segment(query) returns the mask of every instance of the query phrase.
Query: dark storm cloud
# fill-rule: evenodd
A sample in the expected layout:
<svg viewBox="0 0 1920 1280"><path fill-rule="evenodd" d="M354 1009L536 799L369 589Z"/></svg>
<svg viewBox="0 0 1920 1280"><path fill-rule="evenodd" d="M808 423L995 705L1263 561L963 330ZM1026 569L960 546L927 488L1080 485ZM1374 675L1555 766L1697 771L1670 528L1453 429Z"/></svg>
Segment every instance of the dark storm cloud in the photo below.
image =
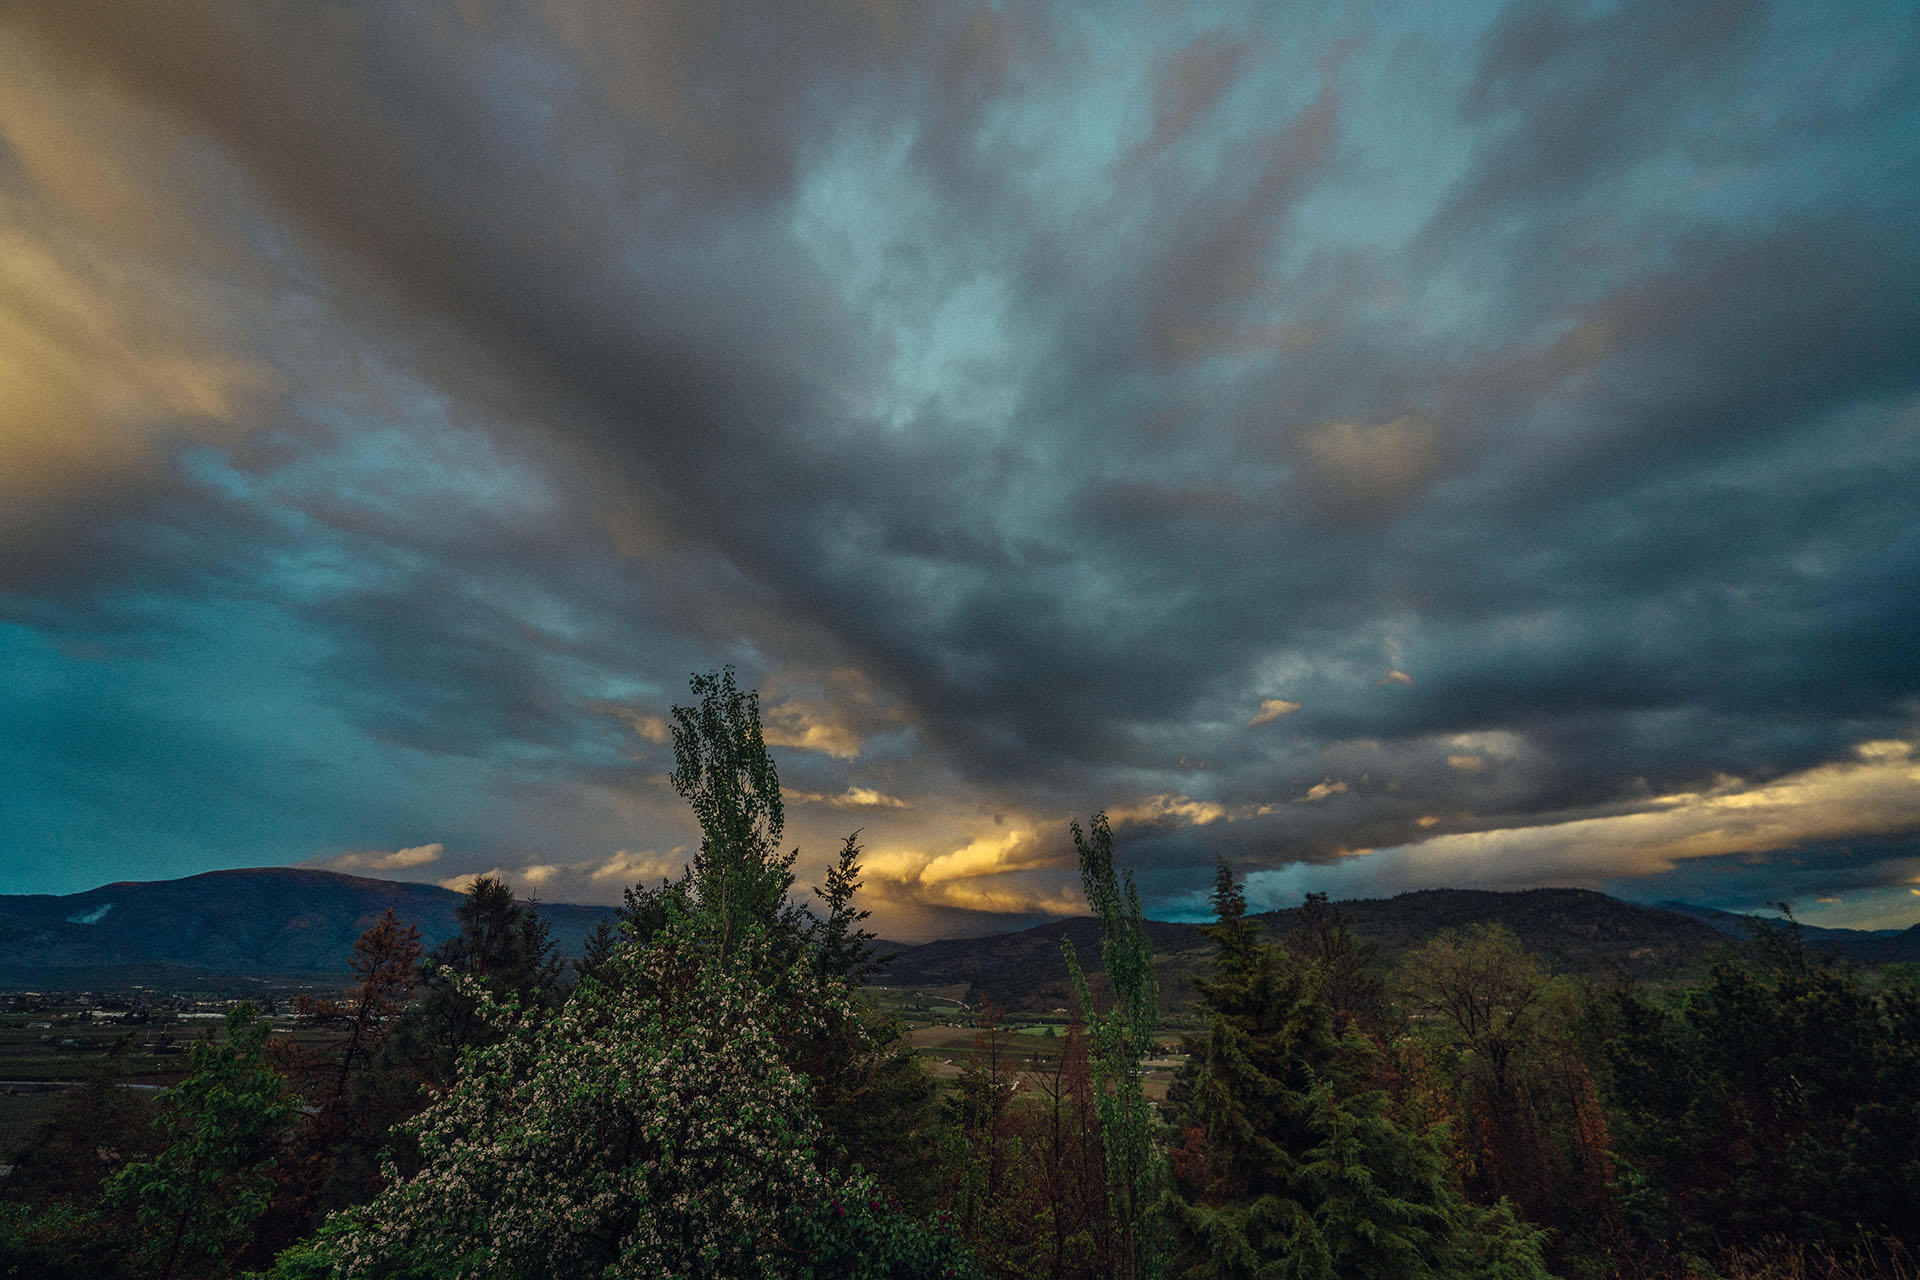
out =
<svg viewBox="0 0 1920 1280"><path fill-rule="evenodd" d="M1759 785L1913 732L1917 392L1920 388L1920 179L1898 143L1920 120L1914 19L1873 4L1813 31L1784 6L1629 2L1586 13L1517 4L1485 18L1383 13L1362 28L1317 14L1294 36L1251 11L1210 29L1179 17L940 5L22 6L3 20L49 63L148 105L260 197L196 196L264 299L251 360L275 371L267 409L105 496L68 491L33 530L0 543L1 618L66 643L159 634L135 603L244 600L274 618L314 703L377 751L471 760L528 797L545 787L659 788L658 722L689 670L732 659L767 688L822 820L883 795L894 884L941 909L1020 910L1063 884L1059 815L1110 803L1168 899L1217 851L1259 868L1468 832L1582 822L1729 774ZM651 848L684 837L649 798L633 810ZM423 847L448 833L385 827L353 848ZM1249 725L1269 699L1299 708Z"/></svg>

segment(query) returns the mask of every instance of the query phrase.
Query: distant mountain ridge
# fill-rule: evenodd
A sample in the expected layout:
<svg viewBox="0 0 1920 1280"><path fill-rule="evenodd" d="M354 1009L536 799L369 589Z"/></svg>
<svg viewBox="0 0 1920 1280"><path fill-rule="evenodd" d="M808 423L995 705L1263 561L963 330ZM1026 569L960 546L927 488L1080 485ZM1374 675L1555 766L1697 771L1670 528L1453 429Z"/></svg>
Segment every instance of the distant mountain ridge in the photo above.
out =
<svg viewBox="0 0 1920 1280"><path fill-rule="evenodd" d="M1569 889L1507 891L1437 889L1411 892L1387 899L1350 900L1336 904L1357 938L1377 945L1381 962L1389 965L1439 932L1480 924L1503 924L1554 970L1601 978L1622 974L1643 980L1659 980L1689 973L1730 939L1706 922L1664 909L1639 906L1592 891ZM1050 922L1015 934L933 943L903 950L881 981L893 986L930 987L969 983L975 996L986 994L1003 1007L1035 1011L1073 1007L1061 951L1061 940L1070 940L1089 972L1100 969L1098 930L1090 918ZM1197 925L1149 921L1163 1010L1178 1010L1192 1003L1194 976L1203 971L1211 948ZM1282 939L1304 925L1299 907L1256 915L1271 937Z"/></svg>
<svg viewBox="0 0 1920 1280"><path fill-rule="evenodd" d="M455 933L460 894L434 885L373 879L308 868L264 868L212 872L170 881L116 883L73 895L0 895L0 988L149 986L186 988L212 978L332 979L346 976L354 941L388 909L419 929L428 948ZM1524 891L1430 890L1337 904L1359 937L1377 944L1387 964L1441 931L1481 923L1501 923L1554 969L1598 977L1620 974L1655 981L1696 970L1712 950L1747 932L1746 918L1678 903L1644 907L1585 890L1545 889ZM1070 939L1086 969L1100 979L1098 927L1085 917L1058 920L1013 933L900 946L880 982L905 987L965 986L1009 1008L1044 1011L1073 1004L1060 944ZM1196 924L1152 921L1146 928L1156 954L1163 1005L1171 1010L1187 1006L1211 948ZM1805 930L1807 944L1870 964L1920 959L1920 926L1902 931ZM579 955L593 927L615 913L608 907L540 903L563 955ZM1259 915L1272 935L1283 937L1301 924L1298 908Z"/></svg>
<svg viewBox="0 0 1920 1280"><path fill-rule="evenodd" d="M1859 930L1829 928L1794 922L1807 946L1845 956L1859 965L1871 965L1902 962L1920 962L1920 923L1904 929ZM1744 939L1752 937L1757 927L1781 927L1782 921L1670 901L1661 903L1662 908L1695 918L1732 937Z"/></svg>
<svg viewBox="0 0 1920 1280"><path fill-rule="evenodd" d="M458 931L455 913L463 895L435 885L373 879L308 868L262 868L210 872L177 880L116 883L73 895L0 895L0 988L178 983L200 975L271 977L339 976L348 973L354 942L389 909L419 930L428 949ZM562 953L578 955L595 924L614 915L609 907L540 903Z"/></svg>

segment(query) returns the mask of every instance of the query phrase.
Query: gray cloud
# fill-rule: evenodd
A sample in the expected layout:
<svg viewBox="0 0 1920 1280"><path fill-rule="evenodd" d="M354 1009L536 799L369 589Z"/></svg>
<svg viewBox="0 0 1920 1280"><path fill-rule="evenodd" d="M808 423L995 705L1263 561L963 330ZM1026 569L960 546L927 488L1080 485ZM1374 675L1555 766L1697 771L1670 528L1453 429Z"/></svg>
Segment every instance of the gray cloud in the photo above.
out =
<svg viewBox="0 0 1920 1280"><path fill-rule="evenodd" d="M244 605L332 724L322 755L460 761L501 783L513 821L457 833L415 792L416 827L311 831L312 856L445 843L448 870L601 864L617 850L684 842L644 721L664 714L690 670L732 660L789 707L787 767L797 789L825 798L880 794L875 837L925 910L1021 910L1066 884L1033 833L1103 803L1132 811L1133 850L1171 896L1218 851L1263 868L1478 829L1524 829L1733 775L1757 785L1908 732L1916 709L1914 493L1920 207L1898 144L1920 117L1911 16L1869 3L1816 39L1767 5L1627 3L1580 18L1532 5L1442 31L1385 12L1363 29L1317 13L1291 44L1253 10L1212 31L1141 14L1090 21L979 6L432 6L408 10L202 3L172 7L18 5L4 19L35 66L113 86L150 130L202 158L193 239L215 242L252 325L194 335L227 367L271 369L271 390L218 428L156 429L147 460L111 488L81 486L0 540L0 614L25 636L125 653ZM142 249L194 291L212 277L181 231ZM8 188L53 210L58 191L27 165ZM1824 68L1876 44L1845 95ZM540 822L574 805L561 837L589 848L542 848ZM148 674L174 693L193 659ZM1299 708L1249 732L1260 706ZM1012 811L1026 844L989 829Z"/></svg>

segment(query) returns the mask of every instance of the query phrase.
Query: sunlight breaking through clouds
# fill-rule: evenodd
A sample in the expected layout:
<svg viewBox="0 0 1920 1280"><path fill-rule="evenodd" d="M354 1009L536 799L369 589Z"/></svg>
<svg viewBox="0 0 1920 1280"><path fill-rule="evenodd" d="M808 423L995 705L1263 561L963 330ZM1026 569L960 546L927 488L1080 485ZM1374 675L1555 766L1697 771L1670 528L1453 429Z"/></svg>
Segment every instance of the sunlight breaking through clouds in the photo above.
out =
<svg viewBox="0 0 1920 1280"><path fill-rule="evenodd" d="M1666 5L1621 5L1543 25L1529 6L1082 6L490 5L484 24L437 5L328 10L210 0L180 8L20 0L0 10L0 775L9 788L5 890L46 891L263 861L451 878L497 867L553 897L616 901L625 879L672 872L694 832L671 786L670 712L691 673L732 664L758 690L808 868L858 824L875 851L876 924L930 933L999 927L1075 900L1065 820L1109 806L1153 905L1185 902L1219 857L1262 874L1513 883L1544 875L1731 902L1790 879L1818 896L1899 891L1920 836L1898 772L1919 701L1920 225L1910 4L1731 7L1712 38L1676 40ZM428 846L433 863L373 865Z"/></svg>

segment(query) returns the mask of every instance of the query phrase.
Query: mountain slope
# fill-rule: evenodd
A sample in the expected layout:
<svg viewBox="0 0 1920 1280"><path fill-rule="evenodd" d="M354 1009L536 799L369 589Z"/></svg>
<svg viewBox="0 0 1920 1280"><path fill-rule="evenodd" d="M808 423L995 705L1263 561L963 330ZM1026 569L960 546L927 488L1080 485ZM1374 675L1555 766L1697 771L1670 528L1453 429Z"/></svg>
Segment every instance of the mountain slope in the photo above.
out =
<svg viewBox="0 0 1920 1280"><path fill-rule="evenodd" d="M454 914L462 895L438 886L371 879L297 867L216 871L172 881L115 883L79 894L0 896L0 986L79 985L142 981L180 971L227 975L345 975L357 937L387 910L419 929L428 948L458 931ZM562 953L578 954L594 924L612 914L609 908L541 904Z"/></svg>
<svg viewBox="0 0 1920 1280"><path fill-rule="evenodd" d="M1605 981L1619 975L1654 982L1696 972L1714 950L1734 941L1710 922L1672 910L1636 905L1586 890L1544 889L1526 891L1426 890L1384 899L1346 901L1337 904L1358 938L1378 945L1380 962L1390 965L1439 932L1483 923L1504 925L1552 969ZM1097 928L1090 918L1052 922L1014 934L939 942L903 949L881 980L889 985L924 988L970 982L973 1000L985 994L1004 1007L1037 1012L1074 1007L1060 943L1069 938L1089 972L1100 969ZM1149 922L1163 1009L1174 1014L1191 1004L1194 977L1206 964L1209 947L1196 925ZM1303 926L1299 908L1258 915L1271 936L1283 938ZM1842 950L1859 939L1834 940L1824 931L1807 942L1818 949Z"/></svg>
<svg viewBox="0 0 1920 1280"><path fill-rule="evenodd" d="M428 948L454 933L459 894L436 886L365 878L312 869L264 868L214 872L172 881L117 883L74 895L0 896L0 986L188 986L203 977L344 977L355 941L387 909L419 929ZM1549 889L1518 892L1432 890L1338 904L1359 937L1379 945L1381 960L1389 965L1436 933L1477 923L1502 923L1554 969L1604 979L1619 973L1654 981L1695 971L1713 949L1743 931L1742 918L1691 908L1646 908L1588 891ZM1090 918L1071 918L1014 933L902 947L880 980L889 985L920 988L963 984L1009 1008L1043 1012L1074 1006L1061 943L1070 939L1097 987L1103 984L1097 927ZM1164 1008L1173 1012L1191 1004L1194 974L1203 971L1211 947L1194 924L1148 922ZM1878 933L1808 929L1807 944L1870 964L1920 957L1920 928ZM593 926L613 913L606 907L540 904L563 954L578 955ZM1256 916L1280 938L1301 926L1295 909Z"/></svg>

